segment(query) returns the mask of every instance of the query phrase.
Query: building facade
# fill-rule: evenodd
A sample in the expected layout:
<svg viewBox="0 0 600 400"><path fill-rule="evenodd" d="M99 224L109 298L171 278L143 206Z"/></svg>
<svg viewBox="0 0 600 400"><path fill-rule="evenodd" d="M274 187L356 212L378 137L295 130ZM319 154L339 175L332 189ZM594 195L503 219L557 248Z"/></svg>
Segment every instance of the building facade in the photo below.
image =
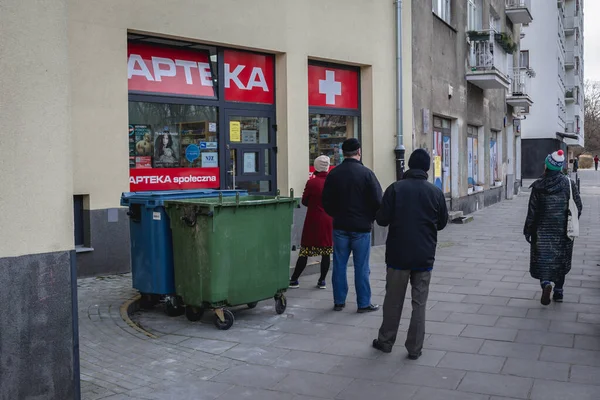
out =
<svg viewBox="0 0 600 400"><path fill-rule="evenodd" d="M584 80L583 44L583 0L560 0L555 5L549 6L545 0L531 0L536 16L535 24L523 29L524 37L521 43L521 63L533 69L537 75L531 86L532 95L536 100L536 105L522 122L523 127L522 144L523 153L527 158L527 163L523 162L523 179L535 179L543 173L543 158L548 154L560 148L568 152L570 161L575 148L584 146L584 98L583 88Z"/></svg>
<svg viewBox="0 0 600 400"><path fill-rule="evenodd" d="M119 203L122 192L214 188L241 188L257 193L288 193L292 188L299 197L311 172L312 159L321 154L329 155L334 166L342 162L339 146L346 137L358 137L363 144L363 163L375 171L383 187L395 181L396 117L396 25L394 3L358 0L308 1L259 0L251 2L224 0L219 2L134 0L58 0L42 5L32 0L0 1L0 121L3 127L0 144L4 154L0 163L0 281L6 290L0 291L0 367L9 367L10 374L0 374L0 398L77 398L78 368L76 277L130 270L129 216ZM402 57L404 76L403 104L410 105L412 96L410 51ZM402 47L411 49L411 1L404 1ZM402 118L404 132L412 132L412 109L406 106ZM302 208L295 217L295 231L302 225ZM407 155L412 151L411 142L405 143Z"/></svg>
<svg viewBox="0 0 600 400"><path fill-rule="evenodd" d="M394 4L374 4L360 0L326 2L302 2L263 0L251 3L224 1L210 7L193 2L175 3L166 16L164 2L118 1L112 7L88 0L70 2L69 25L74 165L74 198L77 209L77 259L80 276L129 270L128 210L118 207L121 192L182 189L237 188L262 193L289 193L290 188L300 195L309 176L313 158L323 153L330 156L333 167L341 162L341 142L348 137L358 137L363 143L363 162L376 173L384 186L394 181L395 122L395 63ZM304 210L297 210L293 244L298 243ZM405 39L410 43L410 12L404 12ZM404 131L413 131L410 109L406 108ZM406 79L410 79L410 57L404 57ZM406 104L410 104L411 85L405 85ZM410 1L403 7L410 11Z"/></svg>
<svg viewBox="0 0 600 400"><path fill-rule="evenodd" d="M523 106L530 107L533 101L525 89L529 76L518 69L518 52L521 24L532 22L532 16L528 1L496 0L471 0L465 1L433 0L413 3L413 117L414 121L413 146L430 149L434 159L434 168L431 175L432 181L442 189L452 210L468 213L513 196L519 185L520 178L519 163L520 120Z"/></svg>

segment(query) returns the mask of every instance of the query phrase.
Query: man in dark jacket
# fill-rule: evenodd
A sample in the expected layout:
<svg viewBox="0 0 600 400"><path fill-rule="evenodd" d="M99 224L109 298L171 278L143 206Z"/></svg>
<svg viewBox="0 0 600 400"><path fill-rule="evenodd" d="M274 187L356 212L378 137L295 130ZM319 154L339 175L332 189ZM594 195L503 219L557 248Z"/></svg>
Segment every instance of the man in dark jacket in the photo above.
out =
<svg viewBox="0 0 600 400"><path fill-rule="evenodd" d="M327 177L322 195L322 202L325 210L333 219L333 263L332 282L334 298L334 311L340 311L344 308L348 291L347 272L347 265L351 251L353 256L358 309L359 313L369 312L378 310L380 306L371 304L371 291L369 279L370 271L369 262L371 242L371 232L376 213L381 204L382 189L374 173L361 163L361 153L360 142L356 139L352 138L345 141L342 145L344 160L341 165L334 168Z"/></svg>
<svg viewBox="0 0 600 400"><path fill-rule="evenodd" d="M386 292L383 308L383 322L380 328L378 338L373 341L373 347L387 353L391 352L396 339L408 283L410 280L413 309L405 347L408 351L410 359L417 360L421 354L424 340L426 307L432 270L435 258L438 231L444 229L448 220L448 213L444 195L440 189L427 181L427 172L430 168L430 157L424 149L417 149L412 153L408 164L410 169L406 173L404 179L394 183L385 192L382 205L376 217L378 225L389 226L389 230L386 245L386 263L387 267Z"/></svg>
<svg viewBox="0 0 600 400"><path fill-rule="evenodd" d="M561 149L547 156L545 163L545 172L543 176L532 184L528 212L523 232L527 241L531 244L530 257L530 275L534 278L540 280L542 289L541 304L546 305L551 303L550 297L554 286L553 301L558 302L563 302L563 289L565 278L571 267L573 248L573 240L567 236L567 223L571 191L578 210L578 215L571 218L579 218L583 208L580 196L575 183L561 173L564 163L564 153Z"/></svg>

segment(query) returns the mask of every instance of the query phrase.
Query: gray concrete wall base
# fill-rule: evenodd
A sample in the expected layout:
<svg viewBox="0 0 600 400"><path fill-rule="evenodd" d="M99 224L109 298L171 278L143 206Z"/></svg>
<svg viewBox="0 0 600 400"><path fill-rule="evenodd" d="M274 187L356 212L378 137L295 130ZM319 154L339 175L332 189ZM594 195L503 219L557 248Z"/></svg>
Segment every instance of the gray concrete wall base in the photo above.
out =
<svg viewBox="0 0 600 400"><path fill-rule="evenodd" d="M503 200L504 196L505 186L496 187L477 193L459 198L452 198L452 211L461 211L466 215L472 213L499 202Z"/></svg>
<svg viewBox="0 0 600 400"><path fill-rule="evenodd" d="M69 251L6 258L0 258L0 281L2 285L0 292L0 399L54 399L69 400L78 398L79 377L77 365L79 356L74 339L74 325L77 321L73 316L73 297L77 296L73 289L72 272L74 259Z"/></svg>
<svg viewBox="0 0 600 400"><path fill-rule="evenodd" d="M77 277L84 277L95 276L104 274L125 273L130 271L130 250L129 219L126 208L116 208L87 211L86 219L89 223L89 229L86 233L86 242L93 251L77 252Z"/></svg>

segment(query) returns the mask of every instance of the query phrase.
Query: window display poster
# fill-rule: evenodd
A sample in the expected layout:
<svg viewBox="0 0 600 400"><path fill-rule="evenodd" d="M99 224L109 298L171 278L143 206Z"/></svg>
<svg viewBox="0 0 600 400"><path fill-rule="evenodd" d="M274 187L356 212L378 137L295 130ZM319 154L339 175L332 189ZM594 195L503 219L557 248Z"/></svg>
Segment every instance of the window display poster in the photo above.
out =
<svg viewBox="0 0 600 400"><path fill-rule="evenodd" d="M256 173L256 153L254 152L247 152L245 153L244 154L244 167L243 171L245 174L248 173Z"/></svg>
<svg viewBox="0 0 600 400"><path fill-rule="evenodd" d="M451 159L450 154L451 154L450 143L450 136L443 136L442 140L443 142L443 149L442 162L443 166L442 171L443 193L451 193L450 182L450 163Z"/></svg>
<svg viewBox="0 0 600 400"><path fill-rule="evenodd" d="M152 131L150 125L140 125L136 124L134 125L130 125L130 133L133 126L133 135L135 142L135 156L152 156L154 147L152 137ZM131 132L130 135L131 138Z"/></svg>
<svg viewBox="0 0 600 400"><path fill-rule="evenodd" d="M154 168L172 168L179 167L179 150L180 146L178 133L174 132L156 132L155 135L154 145L155 149L154 154Z"/></svg>
<svg viewBox="0 0 600 400"><path fill-rule="evenodd" d="M498 178L498 173L497 150L497 141L493 138L491 139L490 140L490 185L493 186L496 179L497 181Z"/></svg>
<svg viewBox="0 0 600 400"><path fill-rule="evenodd" d="M433 136L434 137L433 152L434 156L438 156L441 157L442 153L442 136L441 132L434 131ZM440 170L434 169L434 183L438 188L443 189L442 179L441 166Z"/></svg>
<svg viewBox="0 0 600 400"><path fill-rule="evenodd" d="M473 184L478 185L479 181L478 176L478 140L477 138L473 138L473 179L475 183Z"/></svg>
<svg viewBox="0 0 600 400"><path fill-rule="evenodd" d="M230 121L230 141L233 142L240 142L241 140L241 125L239 121Z"/></svg>
<svg viewBox="0 0 600 400"><path fill-rule="evenodd" d="M209 122L209 132L213 133L216 132L217 132L217 124L214 122Z"/></svg>
<svg viewBox="0 0 600 400"><path fill-rule="evenodd" d="M242 130L241 132L242 142L244 143L248 143L253 144L257 143L257 139L258 133L256 130Z"/></svg>
<svg viewBox="0 0 600 400"><path fill-rule="evenodd" d="M467 141L468 163L468 184L471 185L475 185L475 183L473 174L474 170L473 149L473 138L468 136Z"/></svg>
<svg viewBox="0 0 600 400"><path fill-rule="evenodd" d="M201 153L201 157L202 163L201 161L202 168L213 168L218 167L218 153L216 152L203 152Z"/></svg>
<svg viewBox="0 0 600 400"><path fill-rule="evenodd" d="M441 156L434 156L434 176L442 177L442 167Z"/></svg>

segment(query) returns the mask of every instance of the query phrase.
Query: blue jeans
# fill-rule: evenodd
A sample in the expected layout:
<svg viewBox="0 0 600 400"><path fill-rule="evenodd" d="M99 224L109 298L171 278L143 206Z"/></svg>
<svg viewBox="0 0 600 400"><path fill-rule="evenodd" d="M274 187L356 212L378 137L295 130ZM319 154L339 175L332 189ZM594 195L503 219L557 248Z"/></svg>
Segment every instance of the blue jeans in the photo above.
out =
<svg viewBox="0 0 600 400"><path fill-rule="evenodd" d="M371 233L352 232L339 230L333 230L333 263L332 284L335 304L345 304L348 292L347 269L347 265L351 251L353 255L355 274L355 283L357 298L358 308L363 308L368 307L371 303L371 291L369 279L370 272L369 261L371 245Z"/></svg>

